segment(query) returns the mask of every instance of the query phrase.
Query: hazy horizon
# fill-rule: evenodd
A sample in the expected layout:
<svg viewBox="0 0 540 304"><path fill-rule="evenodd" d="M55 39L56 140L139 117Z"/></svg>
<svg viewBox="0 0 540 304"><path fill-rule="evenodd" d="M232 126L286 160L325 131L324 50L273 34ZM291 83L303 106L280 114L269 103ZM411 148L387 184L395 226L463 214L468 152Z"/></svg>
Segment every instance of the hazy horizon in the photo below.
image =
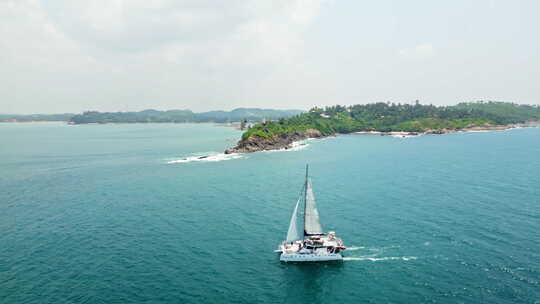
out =
<svg viewBox="0 0 540 304"><path fill-rule="evenodd" d="M493 100L529 104L540 104L540 87L536 84L540 74L540 40L533 38L538 36L540 1L502 1L492 0L440 2L424 1L380 1L373 3L354 1L295 0L265 1L137 1L105 0L88 2L58 1L7 0L0 3L0 110L4 114L78 113L89 110L105 112L186 109L199 112L240 108L307 109L316 106L363 104L373 102L413 103L417 98L422 104L448 105L479 100Z"/></svg>
<svg viewBox="0 0 540 304"><path fill-rule="evenodd" d="M191 111L196 114L209 112L220 111L230 112L234 110L243 109L253 109L264 110L287 111L307 111L310 109L291 109L271 108L267 108L245 107L234 108L229 110L217 109L205 111L194 111L190 109L159 109L147 108L139 110L121 111L103 111L91 109L89 110L84 110L80 112L66 112L44 113L8 113L0 112L0 115L38 115L45 114L43 115L54 114L78 114L89 111L106 112L140 112L149 110L166 111Z"/></svg>
<svg viewBox="0 0 540 304"><path fill-rule="evenodd" d="M40 113L36 112L24 113L12 113L0 112L0 115L38 115L61 114L80 114L88 111L107 112L140 112L148 110L167 111L191 111L196 114L217 111L221 111L230 112L234 110L243 109L273 110L278 111L308 111L316 106L312 106L312 107L304 109L294 108L280 108L258 107L237 107L230 109L212 109L205 111L195 111L191 109L180 109L176 108L164 109L149 108L129 110L125 111L120 110L116 111L102 111L94 109L85 110L78 112L54 112L46 113L48 112ZM463 101L466 102L473 102L471 103L480 102L505 102L507 101L485 100L479 100L477 101ZM388 102L398 104L407 104L414 105L416 101L410 102L396 102L386 101ZM325 106L334 106L338 105L343 106L351 106L356 104L330 104ZM459 104L457 103L453 104L449 104L441 105L432 104L438 106L451 106ZM356 103L359 104L366 104L370 103L385 102L383 101L372 101L374 102L360 103ZM531 105L535 106L540 104L535 104L515 103L521 105ZM419 101L420 104L425 105L429 105L429 104Z"/></svg>

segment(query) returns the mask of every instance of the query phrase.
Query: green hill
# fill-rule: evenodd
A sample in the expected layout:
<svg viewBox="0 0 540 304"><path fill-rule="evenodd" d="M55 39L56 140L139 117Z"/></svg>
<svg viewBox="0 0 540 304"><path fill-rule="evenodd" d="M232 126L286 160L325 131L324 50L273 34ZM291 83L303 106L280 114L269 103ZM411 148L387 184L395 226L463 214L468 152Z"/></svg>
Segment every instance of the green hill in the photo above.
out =
<svg viewBox="0 0 540 304"><path fill-rule="evenodd" d="M338 105L324 108L314 108L307 112L290 118L256 124L242 135L244 140L254 136L265 138L271 138L277 135L292 134L296 132L304 132L309 129L316 129L323 135L329 135L337 133L348 133L362 131L375 131L388 132L392 131L415 132L424 132L429 130L458 129L475 126L511 124L524 122L530 120L540 120L540 106L535 106L501 102L486 102L462 103L452 106L421 105L417 102L416 104L373 103L364 105L342 106Z"/></svg>
<svg viewBox="0 0 540 304"><path fill-rule="evenodd" d="M146 110L138 112L105 112L89 111L72 117L70 121L75 124L98 123L154 123L171 122L175 123L190 122L214 122L218 123L248 121L251 122L259 122L263 120L271 120L283 118L288 118L304 112L300 110L280 110L249 108L240 108L230 111L212 111L200 113L195 113L189 110L172 110L166 111L150 110Z"/></svg>

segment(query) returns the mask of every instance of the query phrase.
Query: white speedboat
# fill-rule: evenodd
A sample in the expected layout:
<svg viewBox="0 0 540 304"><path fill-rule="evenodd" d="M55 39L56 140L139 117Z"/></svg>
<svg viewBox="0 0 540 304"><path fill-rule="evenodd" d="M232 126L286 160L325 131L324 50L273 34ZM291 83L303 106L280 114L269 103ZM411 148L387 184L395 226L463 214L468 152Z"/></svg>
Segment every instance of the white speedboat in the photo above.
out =
<svg viewBox="0 0 540 304"><path fill-rule="evenodd" d="M301 196L296 203L292 216L287 235L287 239L281 244L276 252L280 252L280 261L287 262L312 262L339 261L343 259L341 252L346 249L341 239L336 237L335 232L324 233L320 223L318 211L316 207L314 195L308 173L308 166L306 166L306 178ZM298 209L303 201L303 232L301 235L298 230L299 214Z"/></svg>

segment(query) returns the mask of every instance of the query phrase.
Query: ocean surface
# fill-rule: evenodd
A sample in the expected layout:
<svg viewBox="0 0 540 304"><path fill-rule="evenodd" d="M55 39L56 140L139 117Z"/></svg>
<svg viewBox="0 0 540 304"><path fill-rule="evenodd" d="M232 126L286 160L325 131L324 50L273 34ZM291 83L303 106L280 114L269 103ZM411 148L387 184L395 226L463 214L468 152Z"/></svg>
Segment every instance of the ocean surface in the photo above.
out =
<svg viewBox="0 0 540 304"><path fill-rule="evenodd" d="M407 138L371 135L344 135L321 140L310 140L290 151L261 152L256 154L226 156L219 153L236 142L241 133L233 128L203 124L68 125L59 123L4 124L0 124L0 304L45 303L449 303L540 303L540 129L517 129L505 131L430 135ZM274 250L285 237L291 213L301 189L305 164L309 163L323 228L336 231L350 249L342 263L300 265L280 263Z"/></svg>

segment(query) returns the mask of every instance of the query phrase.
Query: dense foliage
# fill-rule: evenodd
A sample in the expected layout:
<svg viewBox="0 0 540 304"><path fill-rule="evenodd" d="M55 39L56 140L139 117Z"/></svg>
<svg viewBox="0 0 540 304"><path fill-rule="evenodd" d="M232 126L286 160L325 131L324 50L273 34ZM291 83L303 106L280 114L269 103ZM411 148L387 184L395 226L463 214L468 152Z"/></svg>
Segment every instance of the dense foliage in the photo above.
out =
<svg viewBox="0 0 540 304"><path fill-rule="evenodd" d="M303 112L299 110L276 110L249 108L240 108L230 111L214 111L199 113L195 113L189 110L171 110L167 111L147 110L136 112L105 112L89 111L72 117L71 122L76 124L95 123L155 123L170 122L174 123L191 122L214 122L218 123L246 121L253 122L258 122L266 119L271 120L290 117Z"/></svg>
<svg viewBox="0 0 540 304"><path fill-rule="evenodd" d="M363 105L343 106L338 105L324 108L313 108L307 113L301 114L290 118L256 124L243 134L244 139L255 135L267 138L277 135L304 131L308 129L316 129L324 135L339 133L348 133L360 131L377 131L388 132L393 131L416 132L422 132L430 130L453 129L460 129L472 126L509 124L523 122L530 120L540 120L540 106L523 105L501 102L488 102L462 103L452 106L421 105L417 101L414 105L406 104L382 103L375 103Z"/></svg>

